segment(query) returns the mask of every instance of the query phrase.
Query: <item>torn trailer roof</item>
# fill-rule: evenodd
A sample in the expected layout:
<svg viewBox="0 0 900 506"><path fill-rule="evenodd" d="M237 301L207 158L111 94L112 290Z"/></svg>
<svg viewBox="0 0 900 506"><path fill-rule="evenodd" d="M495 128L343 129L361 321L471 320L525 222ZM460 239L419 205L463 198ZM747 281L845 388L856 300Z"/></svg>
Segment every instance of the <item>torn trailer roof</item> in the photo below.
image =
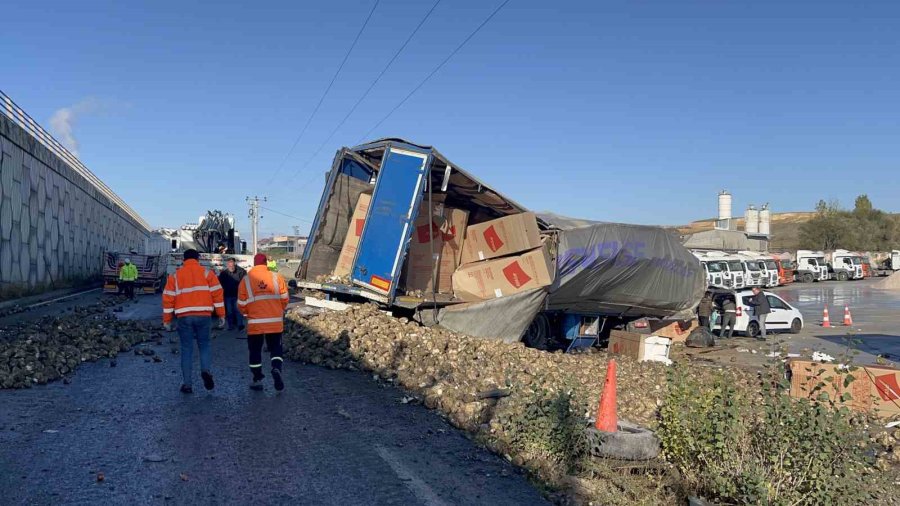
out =
<svg viewBox="0 0 900 506"><path fill-rule="evenodd" d="M428 210L440 206L465 210L469 224L476 224L505 216L527 212L526 208L487 185L449 160L434 148L395 138L387 138L338 150L328 174L300 267L296 274L300 286L360 296L383 303L418 307L424 298L397 292L414 220L422 208ZM433 304L443 304L452 302L452 294L429 294ZM361 204L361 195L369 203L361 218L354 218L354 213ZM553 226L538 218L539 228L543 231L554 230ZM352 238L357 244L345 248L345 242ZM346 274L340 267L341 262L347 262Z"/></svg>

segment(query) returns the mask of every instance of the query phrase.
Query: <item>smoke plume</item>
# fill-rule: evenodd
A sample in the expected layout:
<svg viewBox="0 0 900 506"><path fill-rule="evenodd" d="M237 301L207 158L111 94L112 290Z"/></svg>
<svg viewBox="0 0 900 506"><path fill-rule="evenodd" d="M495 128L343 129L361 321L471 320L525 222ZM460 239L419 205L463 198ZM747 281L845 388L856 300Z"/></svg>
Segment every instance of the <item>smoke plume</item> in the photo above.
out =
<svg viewBox="0 0 900 506"><path fill-rule="evenodd" d="M74 132L75 126L80 117L98 112L104 107L97 99L91 98L87 98L70 106L61 108L54 112L49 121L51 129L60 142L77 157L79 156L79 144Z"/></svg>

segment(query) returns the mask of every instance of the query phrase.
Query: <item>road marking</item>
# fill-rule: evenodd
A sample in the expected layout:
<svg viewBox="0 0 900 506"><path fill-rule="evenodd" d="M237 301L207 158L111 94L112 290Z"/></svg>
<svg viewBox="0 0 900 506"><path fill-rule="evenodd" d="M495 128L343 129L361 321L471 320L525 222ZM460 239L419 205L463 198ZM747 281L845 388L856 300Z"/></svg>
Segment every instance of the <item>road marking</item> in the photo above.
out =
<svg viewBox="0 0 900 506"><path fill-rule="evenodd" d="M101 290L101 286L97 288L91 289L75 293L60 297L26 306L28 308L35 308L41 306L50 304L54 302L71 298L88 293L96 291Z"/></svg>
<svg viewBox="0 0 900 506"><path fill-rule="evenodd" d="M431 488L430 486L417 476L408 468L402 464L394 454L384 447L376 444L375 449L378 454L391 468L395 473L407 486L416 497L424 504L428 506L449 506L447 502L443 501Z"/></svg>

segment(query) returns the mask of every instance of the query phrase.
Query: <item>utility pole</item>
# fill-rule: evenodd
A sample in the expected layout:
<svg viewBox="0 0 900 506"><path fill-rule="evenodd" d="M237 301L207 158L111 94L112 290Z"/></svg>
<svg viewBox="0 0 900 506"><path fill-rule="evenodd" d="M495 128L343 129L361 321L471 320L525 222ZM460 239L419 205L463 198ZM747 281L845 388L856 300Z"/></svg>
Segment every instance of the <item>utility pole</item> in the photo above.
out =
<svg viewBox="0 0 900 506"><path fill-rule="evenodd" d="M260 202L266 202L268 198L264 197L261 199L257 196L251 197L246 197L246 201L249 206L249 216L251 223L251 250L255 256L258 252L258 227L260 218L259 207Z"/></svg>

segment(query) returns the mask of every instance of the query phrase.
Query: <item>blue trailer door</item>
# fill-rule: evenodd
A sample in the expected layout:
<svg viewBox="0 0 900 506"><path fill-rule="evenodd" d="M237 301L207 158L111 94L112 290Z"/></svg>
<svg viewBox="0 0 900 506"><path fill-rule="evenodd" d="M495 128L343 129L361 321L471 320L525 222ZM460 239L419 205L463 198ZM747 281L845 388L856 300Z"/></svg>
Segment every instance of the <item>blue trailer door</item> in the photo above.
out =
<svg viewBox="0 0 900 506"><path fill-rule="evenodd" d="M389 297L393 295L400 274L401 264L410 233L411 225L422 193L429 153L390 147L383 157L368 215L361 236L351 275L352 282Z"/></svg>

